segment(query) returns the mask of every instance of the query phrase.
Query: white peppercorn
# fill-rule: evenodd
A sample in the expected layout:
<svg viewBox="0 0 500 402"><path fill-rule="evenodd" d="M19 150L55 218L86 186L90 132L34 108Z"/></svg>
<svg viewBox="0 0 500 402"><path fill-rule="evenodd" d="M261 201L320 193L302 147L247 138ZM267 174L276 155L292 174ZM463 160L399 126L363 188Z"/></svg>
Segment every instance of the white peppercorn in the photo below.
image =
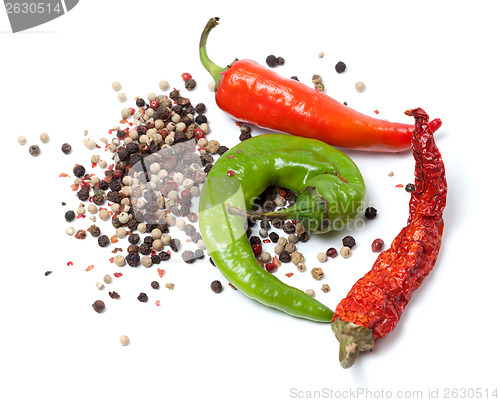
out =
<svg viewBox="0 0 500 402"><path fill-rule="evenodd" d="M278 241L277 242L278 244L283 246L284 247L287 243L287 239L283 237L279 237Z"/></svg>
<svg viewBox="0 0 500 402"><path fill-rule="evenodd" d="M27 140L25 136L19 136L18 139L18 143L21 145L25 145L27 142Z"/></svg>
<svg viewBox="0 0 500 402"><path fill-rule="evenodd" d="M347 258L351 255L351 249L349 247L345 246L343 246L340 250L340 252L339 252L342 257Z"/></svg>
<svg viewBox="0 0 500 402"><path fill-rule="evenodd" d="M77 231L72 227L69 227L66 229L66 233L71 236Z"/></svg>
<svg viewBox="0 0 500 402"><path fill-rule="evenodd" d="M201 192L202 191L198 188L200 187L193 186L192 188L191 186L190 193L192 197L199 197Z"/></svg>
<svg viewBox="0 0 500 402"><path fill-rule="evenodd" d="M163 244L167 246L168 245L170 244L171 240L171 236L167 234L163 234L165 235L162 235L160 239Z"/></svg>
<svg viewBox="0 0 500 402"><path fill-rule="evenodd" d="M272 257L270 253L266 252L262 252L260 256L260 260L261 258L262 262L267 263L271 261L272 259Z"/></svg>
<svg viewBox="0 0 500 402"><path fill-rule="evenodd" d="M148 268L151 267L152 263L152 261L151 257L147 256L143 256L141 259L141 263L144 267Z"/></svg>
<svg viewBox="0 0 500 402"><path fill-rule="evenodd" d="M299 272L304 272L306 269L306 267L304 263L303 262L299 262L296 266Z"/></svg>
<svg viewBox="0 0 500 402"><path fill-rule="evenodd" d="M197 244L198 248L202 250L206 250L206 246L203 240L201 239L199 240L198 240Z"/></svg>
<svg viewBox="0 0 500 402"><path fill-rule="evenodd" d="M274 201L277 207L278 206L283 206L285 205L285 201L284 197L283 197L279 195L275 198L275 200Z"/></svg>
<svg viewBox="0 0 500 402"><path fill-rule="evenodd" d="M186 221L183 219L178 219L176 222L176 226L179 230L183 231L185 229L186 225Z"/></svg>
<svg viewBox="0 0 500 402"><path fill-rule="evenodd" d="M165 80L161 80L159 83L159 87L162 91L166 91L169 87L169 83Z"/></svg>
<svg viewBox="0 0 500 402"><path fill-rule="evenodd" d="M361 92L365 91L366 87L364 83L360 81L361 82L356 82L355 87L356 91Z"/></svg>
<svg viewBox="0 0 500 402"><path fill-rule="evenodd" d="M316 296L315 295L315 291L312 289L308 289L304 292L308 295L312 297Z"/></svg>
<svg viewBox="0 0 500 402"><path fill-rule="evenodd" d="M155 241L154 239L152 246L154 250L158 251L162 251L164 248L164 244L161 239L156 239Z"/></svg>
<svg viewBox="0 0 500 402"><path fill-rule="evenodd" d="M287 243L285 246L285 251L289 252L287 253L292 253L296 251L296 247L295 244L291 243Z"/></svg>
<svg viewBox="0 0 500 402"><path fill-rule="evenodd" d="M154 93L149 93L147 97L148 100L151 101L156 99L157 97L158 96Z"/></svg>
<svg viewBox="0 0 500 402"><path fill-rule="evenodd" d="M120 223L124 224L128 223L128 222L130 218L129 214L125 212L123 212L118 215L118 219Z"/></svg>
<svg viewBox="0 0 500 402"><path fill-rule="evenodd" d="M110 217L109 211L108 211L105 209L101 209L98 214L99 218L105 221L109 219Z"/></svg>
<svg viewBox="0 0 500 402"><path fill-rule="evenodd" d="M120 227L116 229L116 236L119 238L124 238L127 234L127 232L125 228L124 227Z"/></svg>
<svg viewBox="0 0 500 402"><path fill-rule="evenodd" d="M112 89L117 92L121 90L122 88L122 86L120 82L116 81L112 83Z"/></svg>
<svg viewBox="0 0 500 402"><path fill-rule="evenodd" d="M215 91L215 87L216 85L214 80L213 80L209 82L208 85L208 89L213 92Z"/></svg>
<svg viewBox="0 0 500 402"><path fill-rule="evenodd" d="M147 229L147 225L144 223L139 223L137 227L137 230L141 233L143 234L146 233Z"/></svg>
<svg viewBox="0 0 500 402"><path fill-rule="evenodd" d="M106 275L103 277L103 281L107 284L110 284L112 281L112 277L110 275Z"/></svg>
<svg viewBox="0 0 500 402"><path fill-rule="evenodd" d="M84 204L80 203L80 204L76 210L77 215L84 215L85 213L85 208Z"/></svg>
<svg viewBox="0 0 500 402"><path fill-rule="evenodd" d="M275 254L279 255L280 254L284 251L284 246L283 246L279 244L275 246L274 250Z"/></svg>
<svg viewBox="0 0 500 402"><path fill-rule="evenodd" d="M49 137L47 133L42 133L40 136L40 141L43 143L47 143L49 141Z"/></svg>
<svg viewBox="0 0 500 402"><path fill-rule="evenodd" d="M115 265L119 266L120 267L125 265L125 260L124 256L120 255L118 255L114 257L114 261Z"/></svg>
<svg viewBox="0 0 500 402"><path fill-rule="evenodd" d="M322 263L327 261L327 257L326 253L322 252L321 252L317 254L317 258L319 262L323 262Z"/></svg>
<svg viewBox="0 0 500 402"><path fill-rule="evenodd" d="M151 236L156 240L161 238L163 234L161 230L157 228L156 228L151 231Z"/></svg>
<svg viewBox="0 0 500 402"><path fill-rule="evenodd" d="M125 119L127 119L131 117L131 113L130 109L126 108L123 108L121 112L121 116Z"/></svg>
<svg viewBox="0 0 500 402"><path fill-rule="evenodd" d="M129 337L125 335L122 335L120 338L120 344L124 346L127 346L130 342Z"/></svg>

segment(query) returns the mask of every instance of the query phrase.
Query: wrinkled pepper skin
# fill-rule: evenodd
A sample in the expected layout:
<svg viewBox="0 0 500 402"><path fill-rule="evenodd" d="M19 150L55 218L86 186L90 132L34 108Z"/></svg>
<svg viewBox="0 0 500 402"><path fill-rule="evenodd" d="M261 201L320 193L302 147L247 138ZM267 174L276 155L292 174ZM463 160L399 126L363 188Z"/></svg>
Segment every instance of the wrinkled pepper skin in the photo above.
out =
<svg viewBox="0 0 500 402"><path fill-rule="evenodd" d="M431 131L427 125L428 117L422 109L414 109L405 113L415 117L416 123L412 141L412 149L415 160L415 189L412 193L409 205L409 218L407 224L393 241L389 249L380 253L371 270L362 278L357 281L348 294L338 305L333 318L332 328L341 344L340 360L343 367L349 367L356 358L355 346L369 350L375 340L386 336L395 327L412 295L435 265L441 245L443 230L443 213L446 203L447 187L445 168ZM341 342L351 337L346 346Z"/></svg>
<svg viewBox="0 0 500 402"><path fill-rule="evenodd" d="M252 60L236 60L226 68L217 67L208 57L206 50L206 41L209 31L218 24L218 19L212 18L208 23L202 35L200 43L200 57L203 64L217 83L215 97L218 106L238 121L248 123L263 128L305 137L321 140L333 146L366 151L389 152L399 152L409 150L414 126L410 124L396 123L367 116L348 107L325 94L295 80L286 78ZM441 125L441 119L435 119L428 124L432 132L436 131Z"/></svg>
<svg viewBox="0 0 500 402"><path fill-rule="evenodd" d="M231 209L249 210L257 197L269 186L275 185L291 189L299 193L295 205L280 212L282 217L308 220L313 216L323 218L324 212L320 207L317 211L315 201L328 202L328 219L332 222L345 223L355 218L363 209L365 193L364 181L356 166L347 155L320 141L279 134L266 134L249 139L239 144L220 157L211 169L203 186L200 198L199 217L200 231L210 256L227 280L248 297L297 317L320 322L331 322L333 311L302 291L287 285L261 267L254 255L246 233L247 217L231 213ZM320 231L335 229L332 225L327 228L322 226ZM296 209L297 204L312 208Z"/></svg>

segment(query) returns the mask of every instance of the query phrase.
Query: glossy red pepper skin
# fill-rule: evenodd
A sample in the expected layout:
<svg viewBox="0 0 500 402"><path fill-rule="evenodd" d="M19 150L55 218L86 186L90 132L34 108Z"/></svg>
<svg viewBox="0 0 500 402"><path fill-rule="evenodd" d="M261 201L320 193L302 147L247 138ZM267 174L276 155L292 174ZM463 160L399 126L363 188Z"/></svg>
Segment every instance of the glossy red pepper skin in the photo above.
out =
<svg viewBox="0 0 500 402"><path fill-rule="evenodd" d="M346 367L353 363L357 355L349 356L345 351L354 353L356 347L363 346L360 351L369 350L375 340L387 335L396 325L412 295L435 265L441 245L443 230L443 212L446 204L447 184L444 165L439 151L435 143L432 132L427 125L428 117L422 109L415 109L405 113L415 117L416 123L412 141L412 149L415 159L415 189L412 193L409 206L409 216L407 225L392 242L391 247L380 254L369 272L354 285L346 297L337 306L332 322L332 328L340 342L350 338L341 353L341 364Z"/></svg>
<svg viewBox="0 0 500 402"><path fill-rule="evenodd" d="M218 19L211 19L204 30L200 44L200 58L217 83L215 97L218 106L238 121L248 123L263 128L309 138L319 139L333 146L359 150L385 152L397 152L409 150L414 126L410 124L395 123L367 116L348 107L325 94L295 80L286 78L252 60L237 60L224 70L211 62L206 53L206 41L209 31L218 24ZM428 124L432 132L436 131L441 125L441 119L436 119Z"/></svg>

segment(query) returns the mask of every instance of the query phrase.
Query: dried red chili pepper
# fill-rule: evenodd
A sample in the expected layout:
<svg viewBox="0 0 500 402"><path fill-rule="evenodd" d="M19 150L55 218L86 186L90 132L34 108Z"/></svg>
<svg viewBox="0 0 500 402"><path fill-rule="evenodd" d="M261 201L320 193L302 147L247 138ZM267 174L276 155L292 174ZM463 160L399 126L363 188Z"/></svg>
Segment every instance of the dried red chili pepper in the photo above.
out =
<svg viewBox="0 0 500 402"><path fill-rule="evenodd" d="M204 66L212 76L216 84L215 99L218 106L237 120L264 128L304 137L319 139L331 145L354 149L384 152L397 152L409 149L414 125L391 122L362 114L348 107L325 94L295 80L283 77L268 68L248 59L236 60L226 68L219 67L209 59L206 49L206 43L209 32L219 24L218 18L212 18L208 22L202 34L199 46L200 58ZM432 132L441 127L441 120L435 119L428 124Z"/></svg>
<svg viewBox="0 0 500 402"><path fill-rule="evenodd" d="M410 214L407 225L393 241L390 248L379 255L372 268L364 277L357 281L346 297L339 303L332 321L332 328L340 344L339 356L342 367L346 368L352 365L361 351L372 350L375 340L385 336L395 327L414 290L418 288L435 264L441 244L443 229L443 211L446 204L447 186L444 165L428 124L428 116L421 108L406 111L406 114L414 117L416 122L412 142L412 149L415 160L415 189L412 193L409 205Z"/></svg>

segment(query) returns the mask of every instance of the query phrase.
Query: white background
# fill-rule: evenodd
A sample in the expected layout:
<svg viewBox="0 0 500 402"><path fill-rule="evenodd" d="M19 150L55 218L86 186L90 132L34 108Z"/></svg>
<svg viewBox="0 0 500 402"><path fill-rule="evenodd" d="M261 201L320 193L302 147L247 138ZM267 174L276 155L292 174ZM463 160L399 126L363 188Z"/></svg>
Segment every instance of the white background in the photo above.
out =
<svg viewBox="0 0 500 402"><path fill-rule="evenodd" d="M6 14L0 14L0 95L3 188L0 199L2 215L0 284L0 401L94 401L295 400L309 391L382 392L421 391L426 399L430 388L445 397L446 388L463 387L492 392L498 384L498 284L500 280L498 257L498 71L498 24L493 1L462 2L344 1L291 2L167 1L112 1L82 0L69 14L23 33L11 34ZM207 86L211 79L198 60L198 38L209 17L220 16L222 24L212 32L208 47L210 57L221 66L239 58L251 58L263 64L268 54L283 56L287 63L275 70L285 76L296 75L309 86L312 74L322 74L327 94L368 115L412 124L403 111L419 106L444 123L435 137L444 159L449 187L443 246L436 266L409 304L397 328L347 371L338 365L338 343L328 325L299 320L257 304L229 288L220 273L205 260L192 265L181 263L179 254L163 265L167 274L160 280L155 268L118 268L108 262L113 246L101 250L92 237L79 241L65 234L64 212L79 205L69 186L73 179L57 177L79 163L89 166L92 152L82 147L84 129L97 141L119 122L122 106L110 83L120 81L132 107L134 97L160 91L157 83L164 78L174 87L182 88L181 73L190 72L199 84L188 96L195 102L205 102L212 132L209 136L230 147L238 142L239 129L225 113L218 109ZM306 272L301 274L290 264L282 266L276 275L296 287L316 289L317 298L333 309L359 277L369 270L376 257L369 248L372 240L381 236L388 245L407 221L409 194L395 185L413 181L412 154L376 154L347 151L363 172L367 187L367 202L377 207L380 215L361 229L315 237L298 249L306 254L307 267L322 266L326 276L320 284ZM346 234L354 235L358 243L349 260L338 257L322 265L315 260L316 253L338 245ZM120 270L124 275L100 292L95 286L96 280ZM90 306L100 297L108 304L105 312L97 315ZM220 279L226 288L217 296L210 291L210 281ZM28 154L28 145L39 144L43 153L35 159ZM69 142L75 151L67 157L60 152L62 142ZM333 68L340 59L349 66L341 76ZM365 81L368 90L360 94L353 89L356 81ZM132 342L125 348L118 343L120 335L128 334ZM39 134L46 132L52 137L48 145L39 142ZM148 304L135 300L140 291L150 296ZM110 223L98 223L107 235L114 234ZM90 226L88 217L73 224L78 229ZM121 294L121 300L111 300L106 292L114 290ZM321 283L328 283L333 290L327 294L320 292ZM26 135L29 144L20 147L17 136ZM148 284L158 279L162 287L155 292ZM167 281L176 285L172 292L163 287ZM117 244L126 249L126 239Z"/></svg>

